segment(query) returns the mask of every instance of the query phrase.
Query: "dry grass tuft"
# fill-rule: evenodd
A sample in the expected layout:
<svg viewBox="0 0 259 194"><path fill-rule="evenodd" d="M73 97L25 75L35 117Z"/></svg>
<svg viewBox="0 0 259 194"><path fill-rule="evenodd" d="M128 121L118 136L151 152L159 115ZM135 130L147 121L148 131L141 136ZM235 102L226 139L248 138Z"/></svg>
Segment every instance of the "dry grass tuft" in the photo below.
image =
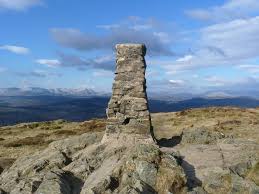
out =
<svg viewBox="0 0 259 194"><path fill-rule="evenodd" d="M6 144L4 144L4 147L13 147L30 146L34 146L47 144L51 143L49 141L45 141L45 138L49 136L48 134L39 134L33 137L27 137L20 139L15 140Z"/></svg>
<svg viewBox="0 0 259 194"><path fill-rule="evenodd" d="M56 131L51 134L57 135L61 135L68 136L77 135L77 132L76 131L68 130L59 130L61 131Z"/></svg>
<svg viewBox="0 0 259 194"><path fill-rule="evenodd" d="M86 121L80 124L80 130L84 131L85 132L100 132L105 130L106 125L106 121L103 119L93 119L95 120Z"/></svg>
<svg viewBox="0 0 259 194"><path fill-rule="evenodd" d="M93 120L82 122L68 122L64 120L48 121L44 122L32 123L22 123L17 125L4 127L0 127L0 157L11 158L9 157L15 158L19 157L23 155L27 155L43 149L47 147L50 142L67 138L71 136L78 135L89 132L100 132L105 130L106 123L105 119L93 119Z"/></svg>

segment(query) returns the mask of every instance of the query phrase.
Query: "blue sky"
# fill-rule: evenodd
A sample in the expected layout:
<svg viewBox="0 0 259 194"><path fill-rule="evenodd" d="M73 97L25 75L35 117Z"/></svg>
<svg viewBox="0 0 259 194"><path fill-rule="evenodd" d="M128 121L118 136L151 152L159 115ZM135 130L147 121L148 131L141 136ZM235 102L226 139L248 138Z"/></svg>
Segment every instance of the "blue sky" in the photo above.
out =
<svg viewBox="0 0 259 194"><path fill-rule="evenodd" d="M153 0L127 0L123 1L115 0L104 1L72 0L0 0L0 88L13 87L27 88L32 87L55 88L91 88L98 91L110 91L112 84L115 65L113 48L116 43L131 42L145 43L148 50L146 58L148 87L148 92L169 94L182 93L192 93L196 94L209 92L224 93L235 95L249 95L254 96L259 95L259 0L198 0L194 1L184 0L179 1L165 0L161 1Z"/></svg>

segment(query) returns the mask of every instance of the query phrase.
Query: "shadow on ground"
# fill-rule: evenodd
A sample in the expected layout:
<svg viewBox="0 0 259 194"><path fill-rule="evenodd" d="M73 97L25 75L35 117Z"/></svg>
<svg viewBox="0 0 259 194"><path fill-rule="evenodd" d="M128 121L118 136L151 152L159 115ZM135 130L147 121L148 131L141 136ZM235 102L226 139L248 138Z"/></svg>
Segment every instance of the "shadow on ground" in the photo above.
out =
<svg viewBox="0 0 259 194"><path fill-rule="evenodd" d="M188 161L182 160L181 165L184 170L185 173L187 178L187 185L189 190L191 190L197 187L200 187L202 184L201 180L199 180L196 176L196 174L194 166L187 162Z"/></svg>
<svg viewBox="0 0 259 194"><path fill-rule="evenodd" d="M183 157L179 157L179 162L181 165L186 175L187 179L187 185L189 190L192 191L194 188L199 187L203 184L202 183L196 176L195 167L191 164L186 161L185 161ZM183 134L176 136L174 136L168 139L166 138L157 139L154 134L153 127L150 132L153 139L157 144L160 147L172 148L181 143Z"/></svg>
<svg viewBox="0 0 259 194"><path fill-rule="evenodd" d="M161 147L173 147L177 145L181 142L182 138L181 134L180 136L175 136L169 139L165 138L160 138L162 139L157 140L157 144Z"/></svg>

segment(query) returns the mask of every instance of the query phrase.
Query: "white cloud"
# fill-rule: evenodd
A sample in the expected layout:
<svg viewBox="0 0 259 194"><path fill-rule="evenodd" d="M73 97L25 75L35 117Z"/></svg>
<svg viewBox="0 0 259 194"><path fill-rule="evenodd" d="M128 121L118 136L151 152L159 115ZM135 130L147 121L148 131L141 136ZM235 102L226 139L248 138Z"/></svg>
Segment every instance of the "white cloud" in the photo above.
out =
<svg viewBox="0 0 259 194"><path fill-rule="evenodd" d="M233 21L209 26L201 30L201 44L215 47L219 49L230 59L245 59L259 56L258 49L259 51L259 16L253 18L233 20Z"/></svg>
<svg viewBox="0 0 259 194"><path fill-rule="evenodd" d="M0 67L0 73L6 72L8 70L6 68L2 67Z"/></svg>
<svg viewBox="0 0 259 194"><path fill-rule="evenodd" d="M148 49L148 55L159 55L170 56L174 55L170 47L171 40L168 33L163 29L159 26L158 22L150 19L147 20L143 19L138 19L136 20L127 20L118 24L104 25L99 25L96 27L106 29L108 31L102 35L90 34L84 33L77 29L69 28L54 28L50 29L50 32L55 41L62 46L82 51L92 51L96 50L100 51L107 50L111 51L114 48L115 44L128 42L135 43L145 43Z"/></svg>
<svg viewBox="0 0 259 194"><path fill-rule="evenodd" d="M259 92L258 86L259 82L258 78L248 77L244 77L228 78L216 76L210 76L206 77L200 77L201 84L197 84L197 82L190 81L187 79L175 79L171 80L161 79L157 80L155 79L149 80L150 88L149 86L149 91L156 93L159 92L159 93L163 92L165 95L169 94L173 95L174 94L182 94L186 93L191 94L203 94L209 92L209 93L213 92L223 92L235 96L249 96L258 98Z"/></svg>
<svg viewBox="0 0 259 194"><path fill-rule="evenodd" d="M112 78L114 75L115 74L111 71L107 70L97 70L93 72L93 76L98 77L108 77Z"/></svg>
<svg viewBox="0 0 259 194"><path fill-rule="evenodd" d="M170 84L174 87L182 87L185 83L185 81L183 80L169 80Z"/></svg>
<svg viewBox="0 0 259 194"><path fill-rule="evenodd" d="M220 24L211 25L200 30L200 37L196 46L197 47L195 51L180 58L174 60L170 59L162 60L162 59L155 61L156 60L148 61L148 64L155 64L159 65L164 68L167 74L177 74L185 72L185 71L202 69L203 68L223 66L232 66L237 67L241 64L245 64L254 59L259 58L259 44L257 44L259 41L259 16L246 19L240 19L229 22L220 23ZM249 67L247 65L246 69L251 69L248 71L252 73L258 72L257 66Z"/></svg>
<svg viewBox="0 0 259 194"><path fill-rule="evenodd" d="M175 54L171 50L168 43L165 43L164 40L159 37L151 32L143 31L138 31L131 29L128 27L122 27L117 29L117 28L112 30L111 33L100 36L95 35L91 35L85 34L78 30L74 29L65 29L55 28L50 30L51 33L55 41L62 46L69 48L71 48L82 51L105 50L110 50L110 51L114 48L115 44L128 42L135 43L145 43L148 49L148 53L151 55L165 55L169 56Z"/></svg>
<svg viewBox="0 0 259 194"><path fill-rule="evenodd" d="M131 27L130 28L137 31L147 30L152 28L152 25L150 24L137 24L135 25L134 25Z"/></svg>
<svg viewBox="0 0 259 194"><path fill-rule="evenodd" d="M250 96L256 96L256 94L258 98L259 91L258 86L259 83L258 80L252 77L237 77L233 79L229 78L214 76L208 76L210 77L205 77L203 82L204 84L203 86L204 90L212 90L231 91L232 94L235 94L243 96L247 95Z"/></svg>
<svg viewBox="0 0 259 194"><path fill-rule="evenodd" d="M241 69L248 71L250 73L254 74L258 74L259 72L259 65L239 65L238 68Z"/></svg>
<svg viewBox="0 0 259 194"><path fill-rule="evenodd" d="M118 28L121 26L117 24L111 24L109 25L98 25L95 27L107 30L116 29L114 28Z"/></svg>
<svg viewBox="0 0 259 194"><path fill-rule="evenodd" d="M41 0L0 0L0 9L4 9L20 11L25 10L29 8L35 6L43 4Z"/></svg>
<svg viewBox="0 0 259 194"><path fill-rule="evenodd" d="M223 86L229 83L229 81L224 78L219 77L215 76L209 76L203 79L207 82L206 84L210 86Z"/></svg>
<svg viewBox="0 0 259 194"><path fill-rule="evenodd" d="M34 70L29 72L16 72L15 75L22 77L29 77L44 78L53 76L54 77L60 77L63 75L59 73L54 73L43 70L39 70L38 68L38 70Z"/></svg>
<svg viewBox="0 0 259 194"><path fill-rule="evenodd" d="M30 71L27 75L29 76L38 77L47 77L48 73L46 71L42 70L35 70L31 72Z"/></svg>
<svg viewBox="0 0 259 194"><path fill-rule="evenodd" d="M155 76L156 77L160 77L161 76L159 71L152 69L147 69L146 74L147 79L151 78L151 79Z"/></svg>
<svg viewBox="0 0 259 194"><path fill-rule="evenodd" d="M49 67L57 67L61 65L61 62L59 60L55 59L39 59L35 61L37 62L36 63L43 65L47 65Z"/></svg>
<svg viewBox="0 0 259 194"><path fill-rule="evenodd" d="M60 63L59 67L73 67L83 71L90 69L88 68L96 69L100 69L113 71L115 67L115 61L113 57L114 56L106 55L108 56L103 56L87 59L83 57L75 55L67 54L63 53L59 53Z"/></svg>
<svg viewBox="0 0 259 194"><path fill-rule="evenodd" d="M192 58L193 60L194 56L192 55L187 55L183 57L176 60L178 62L186 62L191 61Z"/></svg>
<svg viewBox="0 0 259 194"><path fill-rule="evenodd" d="M108 55L106 56L102 56L98 58L94 59L94 62L99 64L102 63L107 63L111 61L113 61L114 57L112 55Z"/></svg>
<svg viewBox="0 0 259 194"><path fill-rule="evenodd" d="M193 18L200 20L211 20L212 18L212 16L210 12L206 10L198 9L194 9L196 10L192 10L186 11L186 14Z"/></svg>
<svg viewBox="0 0 259 194"><path fill-rule="evenodd" d="M23 54L21 55L29 54L30 50L27 48L19 46L11 45L2 45L4 46L0 46L0 50L4 50L17 54Z"/></svg>
<svg viewBox="0 0 259 194"><path fill-rule="evenodd" d="M164 32L154 32L153 34L159 38L162 42L166 43L170 43L171 41L171 39L168 33Z"/></svg>
<svg viewBox="0 0 259 194"><path fill-rule="evenodd" d="M229 0L224 3L224 4L220 6L216 6L206 9L198 9L190 10L186 11L186 14L193 18L200 20L220 21L224 21L231 20L239 18L245 18L250 14L254 13L259 10L259 1L257 0Z"/></svg>
<svg viewBox="0 0 259 194"><path fill-rule="evenodd" d="M183 73L187 71L193 70L197 70L203 68L212 67L220 65L226 65L229 63L223 55L216 52L212 51L208 48L200 48L202 49L198 50L191 55L189 55L189 54L175 60L169 59L161 60L163 59L157 60L148 60L147 63L153 65L158 65L165 70L167 74L174 74L172 75Z"/></svg>

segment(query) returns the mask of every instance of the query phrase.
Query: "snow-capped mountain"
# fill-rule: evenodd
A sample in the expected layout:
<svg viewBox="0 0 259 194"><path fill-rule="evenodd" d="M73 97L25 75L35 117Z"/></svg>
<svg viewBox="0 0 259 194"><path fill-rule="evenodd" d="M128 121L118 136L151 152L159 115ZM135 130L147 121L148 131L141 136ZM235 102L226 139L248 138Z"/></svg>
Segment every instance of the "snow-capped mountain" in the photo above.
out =
<svg viewBox="0 0 259 194"><path fill-rule="evenodd" d="M204 94L204 98L215 99L219 99L230 98L239 97L234 95L233 95L226 92L222 92L221 91L217 92L209 92Z"/></svg>
<svg viewBox="0 0 259 194"><path fill-rule="evenodd" d="M94 91L93 89L84 88L72 89L64 88L48 89L42 88L33 87L29 88L0 88L0 96L76 96L80 97L81 96L99 96L106 95L103 93Z"/></svg>

